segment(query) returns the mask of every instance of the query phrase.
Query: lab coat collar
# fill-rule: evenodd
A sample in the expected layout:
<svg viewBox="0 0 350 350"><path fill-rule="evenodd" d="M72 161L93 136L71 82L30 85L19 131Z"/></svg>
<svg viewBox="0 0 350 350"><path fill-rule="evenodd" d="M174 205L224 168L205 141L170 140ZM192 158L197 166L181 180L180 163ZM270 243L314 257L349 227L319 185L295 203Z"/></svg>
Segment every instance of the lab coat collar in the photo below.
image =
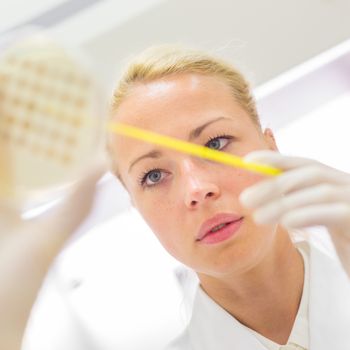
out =
<svg viewBox="0 0 350 350"><path fill-rule="evenodd" d="M313 246L303 241L309 251L310 261L309 323L310 350L345 350L350 349L350 284L346 275L334 260ZM192 318L186 333L193 350L232 350L237 349L262 350L266 349L251 332L206 295L204 291L198 288L193 308Z"/></svg>
<svg viewBox="0 0 350 350"><path fill-rule="evenodd" d="M256 350L260 350L265 349L257 339L251 332L217 304L212 299L208 297L202 289L198 288L193 309L193 313L188 332L189 339L193 350L212 350L216 349L225 350L243 349Z"/></svg>

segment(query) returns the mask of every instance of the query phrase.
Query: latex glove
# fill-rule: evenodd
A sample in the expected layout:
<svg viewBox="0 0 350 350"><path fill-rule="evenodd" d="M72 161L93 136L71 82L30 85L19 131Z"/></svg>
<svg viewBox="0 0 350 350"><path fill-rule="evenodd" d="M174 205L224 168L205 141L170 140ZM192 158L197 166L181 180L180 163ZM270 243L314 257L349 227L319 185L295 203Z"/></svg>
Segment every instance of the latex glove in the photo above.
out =
<svg viewBox="0 0 350 350"><path fill-rule="evenodd" d="M32 306L49 267L56 256L60 251L69 237L74 233L90 211L94 196L96 183L105 170L104 165L98 165L78 184L66 200L48 213L31 222L23 221L19 213L9 209L1 208L0 233L0 335L0 349L13 350L20 350L22 339Z"/></svg>
<svg viewBox="0 0 350 350"><path fill-rule="evenodd" d="M284 171L281 175L267 178L245 190L241 194L240 199L243 205L254 210L253 217L257 224L266 224L279 223L288 228L295 228L299 229L317 225L323 225L328 229L340 259L346 271L350 277L350 175L310 159L286 156L274 151L256 151L245 156L245 160L273 166Z"/></svg>

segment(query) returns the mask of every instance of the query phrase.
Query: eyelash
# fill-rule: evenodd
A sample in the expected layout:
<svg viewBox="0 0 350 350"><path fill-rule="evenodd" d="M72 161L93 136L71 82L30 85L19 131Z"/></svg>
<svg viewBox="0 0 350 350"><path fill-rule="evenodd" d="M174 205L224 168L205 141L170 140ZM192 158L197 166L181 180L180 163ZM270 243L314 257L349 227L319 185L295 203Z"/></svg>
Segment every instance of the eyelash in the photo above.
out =
<svg viewBox="0 0 350 350"><path fill-rule="evenodd" d="M143 187L152 187L158 184L159 183L155 183L151 185L146 185L147 177L153 172L158 171L162 172L162 169L156 168L152 168L150 169L145 171L140 175L138 179L138 183ZM219 136L210 137L206 143L205 142L205 147L208 147L208 144L213 141L219 139L225 139L228 141L234 139L234 137L230 135L217 135ZM223 150L228 144L224 145L219 151Z"/></svg>

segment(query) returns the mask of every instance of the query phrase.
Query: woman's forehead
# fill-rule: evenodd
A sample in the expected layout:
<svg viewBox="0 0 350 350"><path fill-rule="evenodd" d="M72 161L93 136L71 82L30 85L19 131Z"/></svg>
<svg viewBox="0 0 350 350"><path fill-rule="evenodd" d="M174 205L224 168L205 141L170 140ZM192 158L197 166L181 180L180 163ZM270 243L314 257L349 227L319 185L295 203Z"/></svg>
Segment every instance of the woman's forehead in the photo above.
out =
<svg viewBox="0 0 350 350"><path fill-rule="evenodd" d="M171 76L145 83L138 83L132 87L127 96L119 106L115 114L115 119L124 122L143 127L150 127L169 122L173 123L180 122L191 123L190 115L197 118L196 113L199 117L207 118L206 114L214 110L239 107L234 98L229 86L218 78L210 76L191 74L180 74Z"/></svg>

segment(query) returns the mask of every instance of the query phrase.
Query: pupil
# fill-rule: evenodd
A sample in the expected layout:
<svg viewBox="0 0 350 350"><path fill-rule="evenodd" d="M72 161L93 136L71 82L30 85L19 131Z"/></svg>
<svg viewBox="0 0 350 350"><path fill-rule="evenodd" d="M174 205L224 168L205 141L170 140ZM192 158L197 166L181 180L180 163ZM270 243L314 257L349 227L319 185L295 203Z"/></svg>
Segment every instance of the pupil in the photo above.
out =
<svg viewBox="0 0 350 350"><path fill-rule="evenodd" d="M209 146L211 147L209 148L218 149L220 148L220 140L216 139L211 141Z"/></svg>
<svg viewBox="0 0 350 350"><path fill-rule="evenodd" d="M156 182L159 181L159 180L161 176L159 171L154 171L156 172L152 172L149 177L152 182Z"/></svg>

